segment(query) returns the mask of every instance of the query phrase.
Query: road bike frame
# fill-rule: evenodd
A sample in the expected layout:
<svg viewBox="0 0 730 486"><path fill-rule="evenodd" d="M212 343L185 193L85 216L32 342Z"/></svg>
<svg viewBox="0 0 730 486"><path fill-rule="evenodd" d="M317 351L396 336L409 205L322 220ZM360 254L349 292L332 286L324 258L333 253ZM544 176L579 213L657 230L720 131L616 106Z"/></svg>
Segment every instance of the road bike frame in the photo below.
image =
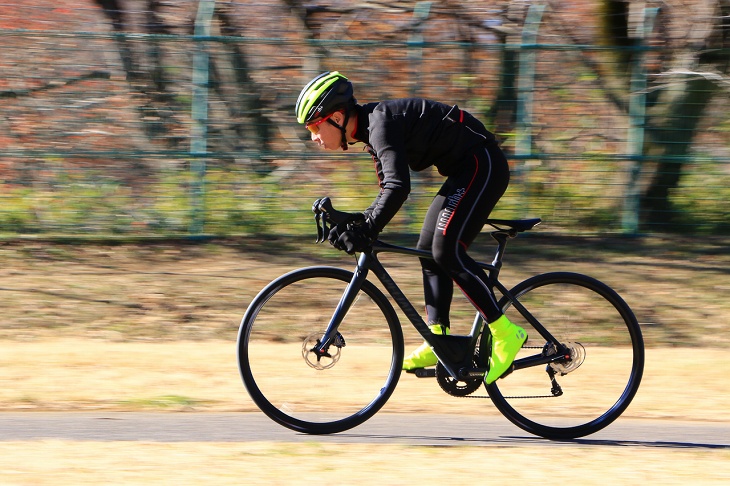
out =
<svg viewBox="0 0 730 486"><path fill-rule="evenodd" d="M454 379L461 380L469 378L483 377L488 370L486 367L475 367L473 361L478 340L486 326L483 318L477 313L470 333L466 335L454 335L444 336L433 334L418 312L388 273L377 257L378 253L393 253L422 258L433 258L429 252L385 243L378 240L372 244L371 250L363 252L359 255L355 271L319 343L312 351L321 356L326 356L330 346L338 335L338 328L355 300L370 271L372 271L417 331L433 348L434 352L445 369ZM500 302L503 308L508 302L528 320L546 341L553 344L558 349L556 353L548 355L541 353L516 360L513 364L514 370L570 359L570 354L520 302L498 279L507 240L517 234L516 229L499 229L491 233L498 245L494 261L490 264L478 263L488 273L490 282L503 296ZM554 382L552 372L550 378Z"/></svg>

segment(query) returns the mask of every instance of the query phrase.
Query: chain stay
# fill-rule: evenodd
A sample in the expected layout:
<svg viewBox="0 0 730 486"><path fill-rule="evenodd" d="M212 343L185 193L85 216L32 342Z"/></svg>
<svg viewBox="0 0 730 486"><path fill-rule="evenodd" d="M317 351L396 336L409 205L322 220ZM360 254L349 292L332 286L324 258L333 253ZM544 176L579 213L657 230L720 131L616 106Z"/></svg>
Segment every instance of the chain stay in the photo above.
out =
<svg viewBox="0 0 730 486"><path fill-rule="evenodd" d="M505 399L527 399L550 398L556 398L562 395L563 393L562 389L555 379L556 372L550 365L546 366L546 370L551 382L551 395L534 395L512 396L504 396ZM460 395L449 393L449 394L458 398L483 399L488 399L490 395ZM544 349L544 347L534 346L524 346L523 349Z"/></svg>

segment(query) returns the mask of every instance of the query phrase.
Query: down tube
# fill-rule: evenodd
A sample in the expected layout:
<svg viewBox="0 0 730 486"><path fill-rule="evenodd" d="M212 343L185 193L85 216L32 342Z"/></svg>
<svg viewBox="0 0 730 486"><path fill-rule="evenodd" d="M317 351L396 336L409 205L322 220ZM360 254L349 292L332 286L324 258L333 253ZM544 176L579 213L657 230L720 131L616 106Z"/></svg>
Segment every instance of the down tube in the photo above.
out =
<svg viewBox="0 0 730 486"><path fill-rule="evenodd" d="M369 256L368 265L387 291L419 333L426 339L429 339L431 332L421 316L397 285L379 261L374 256Z"/></svg>

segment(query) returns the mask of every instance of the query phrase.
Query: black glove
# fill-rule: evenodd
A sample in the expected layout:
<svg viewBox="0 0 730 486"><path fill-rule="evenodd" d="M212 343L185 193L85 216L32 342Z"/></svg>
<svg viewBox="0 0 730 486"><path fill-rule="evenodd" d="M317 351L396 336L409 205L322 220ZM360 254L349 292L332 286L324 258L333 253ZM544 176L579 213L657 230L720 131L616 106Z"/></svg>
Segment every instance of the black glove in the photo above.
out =
<svg viewBox="0 0 730 486"><path fill-rule="evenodd" d="M372 230L361 214L358 214L358 217L348 222L341 223L332 228L329 234L328 240L335 248L346 252L351 255L357 252L361 252L369 248L375 240L377 236L377 232Z"/></svg>
<svg viewBox="0 0 730 486"><path fill-rule="evenodd" d="M344 231L334 243L332 243L335 248L342 250L351 255L357 252L361 252L369 248L373 241L374 240L370 238L358 229Z"/></svg>

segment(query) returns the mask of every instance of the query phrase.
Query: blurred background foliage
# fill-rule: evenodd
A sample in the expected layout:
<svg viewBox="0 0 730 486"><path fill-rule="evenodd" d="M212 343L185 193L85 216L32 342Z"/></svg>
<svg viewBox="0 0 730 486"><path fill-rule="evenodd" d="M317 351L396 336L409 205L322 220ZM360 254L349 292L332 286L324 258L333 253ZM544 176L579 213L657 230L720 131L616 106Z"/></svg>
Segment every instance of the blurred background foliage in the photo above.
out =
<svg viewBox="0 0 730 486"><path fill-rule="evenodd" d="M688 0L679 2L594 0L529 1L244 0L238 1L182 0L32 0L1 5L0 22L0 237L11 238L33 235L156 237L199 235L312 235L311 202L328 194L342 210L363 210L379 191L371 159L356 146L346 153L324 153L308 142L308 132L296 123L292 109L302 85L323 70L339 70L354 81L359 102L414 96L436 99L471 111L498 135L512 163L512 184L493 215L497 217L542 217L551 231L576 234L730 233L730 216L723 205L730 197L730 19L730 0ZM415 178L410 202L389 227L390 232L417 233L425 207L441 181L437 173L426 171Z"/></svg>

